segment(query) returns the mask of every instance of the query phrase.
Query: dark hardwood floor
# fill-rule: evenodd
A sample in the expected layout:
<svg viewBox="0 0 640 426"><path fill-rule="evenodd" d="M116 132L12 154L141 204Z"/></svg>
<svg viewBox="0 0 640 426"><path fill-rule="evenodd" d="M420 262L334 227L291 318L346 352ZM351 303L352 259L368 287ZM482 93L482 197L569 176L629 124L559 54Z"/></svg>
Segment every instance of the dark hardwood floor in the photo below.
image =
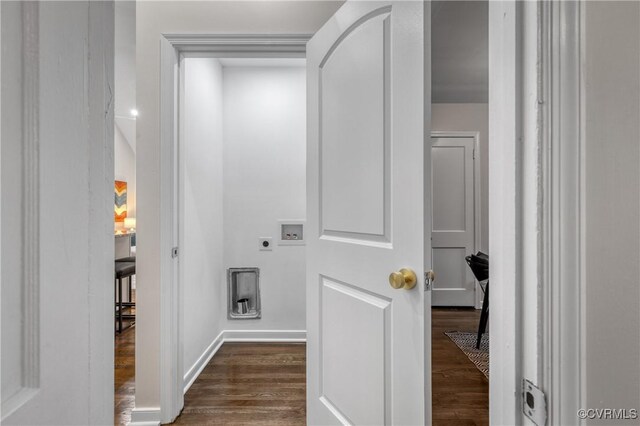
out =
<svg viewBox="0 0 640 426"><path fill-rule="evenodd" d="M306 345L299 344L225 343L219 350L185 396L185 406L183 412L176 420L176 424L261 425L304 425L306 414L306 377L305 373ZM479 310L467 309L434 308L432 315L432 359L433 425L488 425L488 381L444 333L451 330L466 331L476 331L479 318ZM116 337L116 357L115 376L116 390L115 423L119 425L128 424L134 403L135 347L135 329L131 328Z"/></svg>
<svg viewBox="0 0 640 426"><path fill-rule="evenodd" d="M489 383L485 377L466 356L443 332L448 331L464 331L477 332L480 310L457 308L432 308L432 363L433 425L489 425L488 409L489 395Z"/></svg>
<svg viewBox="0 0 640 426"><path fill-rule="evenodd" d="M176 424L245 425L304 425L306 417L306 344L225 343L219 350L194 383L185 396L185 403L183 411L176 421Z"/></svg>
<svg viewBox="0 0 640 426"><path fill-rule="evenodd" d="M131 419L131 411L134 407L135 389L135 327L132 327L115 336L114 386L115 390L114 413L114 421L115 425L127 425Z"/></svg>

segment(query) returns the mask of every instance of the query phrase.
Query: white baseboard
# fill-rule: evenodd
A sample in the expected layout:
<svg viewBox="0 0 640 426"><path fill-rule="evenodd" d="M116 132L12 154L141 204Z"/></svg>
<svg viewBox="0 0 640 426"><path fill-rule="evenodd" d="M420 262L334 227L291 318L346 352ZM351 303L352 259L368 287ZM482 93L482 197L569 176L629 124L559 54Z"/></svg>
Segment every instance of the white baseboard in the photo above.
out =
<svg viewBox="0 0 640 426"><path fill-rule="evenodd" d="M224 335L224 342L292 342L306 342L306 330L225 330Z"/></svg>
<svg viewBox="0 0 640 426"><path fill-rule="evenodd" d="M131 422L128 424L131 426L159 426L160 424L161 412L160 407L152 407L148 408L134 408L131 413Z"/></svg>
<svg viewBox="0 0 640 426"><path fill-rule="evenodd" d="M214 339L184 376L184 392L185 394L224 342L276 342L297 343L306 342L306 330L224 330ZM146 426L147 423L143 423L143 417L141 413L139 419L139 421L137 416L135 426ZM161 418L158 408L157 419ZM132 412L132 425L134 418ZM146 410L140 410L142 414Z"/></svg>
<svg viewBox="0 0 640 426"><path fill-rule="evenodd" d="M184 374L184 392L185 394L199 375L222 345L224 341L224 331L222 331L211 343L190 369Z"/></svg>

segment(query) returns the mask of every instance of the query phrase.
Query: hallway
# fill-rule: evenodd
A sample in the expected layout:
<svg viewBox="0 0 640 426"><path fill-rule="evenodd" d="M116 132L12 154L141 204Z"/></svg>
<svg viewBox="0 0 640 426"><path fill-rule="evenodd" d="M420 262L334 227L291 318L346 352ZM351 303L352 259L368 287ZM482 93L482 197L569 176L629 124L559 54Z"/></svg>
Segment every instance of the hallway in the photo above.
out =
<svg viewBox="0 0 640 426"><path fill-rule="evenodd" d="M134 407L135 399L135 327L131 327L116 335L115 340L114 379L115 390L114 413L114 425L128 425L131 419L131 412Z"/></svg>
<svg viewBox="0 0 640 426"><path fill-rule="evenodd" d="M185 396L185 405L181 415L176 420L175 424L304 425L306 417L306 376L305 372L306 346L301 344L226 343L219 350ZM479 311L471 309L434 308L432 315L433 377L433 425L488 425L488 381L466 356L443 332L452 330L473 331L477 325ZM131 328L116 337L116 390L115 425L126 425L130 420L130 413L134 405L135 351L135 328Z"/></svg>
<svg viewBox="0 0 640 426"><path fill-rule="evenodd" d="M219 350L185 396L185 406L176 424L299 425L305 424L306 410L305 344L226 343ZM488 381L444 333L451 330L472 331L477 325L479 311L471 309L434 308L432 313L433 401L433 425L488 425ZM116 337L115 382L116 386L115 425L126 425L130 420L131 410L134 406L135 352L135 328L131 328Z"/></svg>
<svg viewBox="0 0 640 426"><path fill-rule="evenodd" d="M489 425L489 385L488 380L467 357L444 333L448 331L467 331L474 332L478 326L480 311L472 308L432 308L432 359L433 425Z"/></svg>

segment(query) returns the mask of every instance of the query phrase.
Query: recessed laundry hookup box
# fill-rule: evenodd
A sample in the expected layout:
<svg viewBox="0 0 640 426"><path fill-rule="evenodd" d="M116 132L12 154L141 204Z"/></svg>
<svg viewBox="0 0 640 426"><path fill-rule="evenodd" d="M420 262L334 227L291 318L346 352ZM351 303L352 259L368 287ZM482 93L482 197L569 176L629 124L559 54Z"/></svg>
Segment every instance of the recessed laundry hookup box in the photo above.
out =
<svg viewBox="0 0 640 426"><path fill-rule="evenodd" d="M304 225L305 221L301 220L278 220L278 229L277 233L278 239L278 245L305 245L304 234Z"/></svg>
<svg viewBox="0 0 640 426"><path fill-rule="evenodd" d="M241 268L229 268L227 272L228 296L228 319L257 319L261 318L260 294L259 285L259 268L255 267L243 267Z"/></svg>

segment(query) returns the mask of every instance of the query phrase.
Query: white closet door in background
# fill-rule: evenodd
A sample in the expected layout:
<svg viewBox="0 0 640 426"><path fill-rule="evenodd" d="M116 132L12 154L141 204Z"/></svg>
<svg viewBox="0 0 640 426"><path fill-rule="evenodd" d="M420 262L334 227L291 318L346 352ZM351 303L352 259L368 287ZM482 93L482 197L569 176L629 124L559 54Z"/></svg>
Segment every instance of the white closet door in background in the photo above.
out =
<svg viewBox="0 0 640 426"><path fill-rule="evenodd" d="M437 277L433 285L432 306L475 306L475 280L465 261L465 256L474 252L474 137L439 137L432 139L432 194L433 198L432 209L432 261Z"/></svg>

